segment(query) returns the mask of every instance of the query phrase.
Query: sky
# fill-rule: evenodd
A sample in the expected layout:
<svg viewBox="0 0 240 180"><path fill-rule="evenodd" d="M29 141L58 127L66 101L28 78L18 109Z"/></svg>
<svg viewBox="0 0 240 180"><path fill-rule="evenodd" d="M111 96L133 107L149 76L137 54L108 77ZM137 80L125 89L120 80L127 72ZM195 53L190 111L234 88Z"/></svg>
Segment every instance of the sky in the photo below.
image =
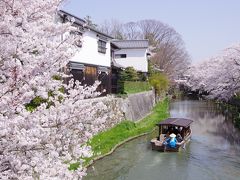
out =
<svg viewBox="0 0 240 180"><path fill-rule="evenodd" d="M221 50L234 44L240 42L240 0L114 0L68 0L63 8L63 9L81 18L85 18L88 14L96 24L100 24L104 22L104 20L118 20L124 23L147 19L155 19L167 24L172 27L181 35L184 42L185 42L185 46L191 57L193 63L198 63L210 57L217 55Z"/></svg>

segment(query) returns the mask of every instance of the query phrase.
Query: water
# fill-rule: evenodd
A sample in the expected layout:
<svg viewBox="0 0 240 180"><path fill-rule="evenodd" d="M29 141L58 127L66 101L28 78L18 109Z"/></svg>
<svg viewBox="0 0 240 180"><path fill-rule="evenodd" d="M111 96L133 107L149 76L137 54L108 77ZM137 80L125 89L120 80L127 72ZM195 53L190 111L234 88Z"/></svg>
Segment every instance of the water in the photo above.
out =
<svg viewBox="0 0 240 180"><path fill-rule="evenodd" d="M230 119L224 117L221 112L217 110L216 105L212 103L199 101L180 101L172 102L170 108L170 113L172 117L183 117L193 119L192 130L193 135L190 142L186 147L186 149L176 153L163 153L152 151L149 142L151 138L155 136L155 134L141 137L127 143L118 148L113 154L102 159L94 163L88 170L88 176L83 179L86 180L167 180L171 180L175 179L180 180L240 180L240 133L238 129L235 129Z"/></svg>

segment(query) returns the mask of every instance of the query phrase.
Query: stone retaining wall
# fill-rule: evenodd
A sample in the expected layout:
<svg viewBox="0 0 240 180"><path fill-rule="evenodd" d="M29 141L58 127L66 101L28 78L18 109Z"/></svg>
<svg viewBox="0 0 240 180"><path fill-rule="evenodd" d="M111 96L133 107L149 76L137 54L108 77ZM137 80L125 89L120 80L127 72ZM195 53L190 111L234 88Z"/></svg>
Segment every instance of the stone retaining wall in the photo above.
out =
<svg viewBox="0 0 240 180"><path fill-rule="evenodd" d="M122 100L121 107L126 119L129 120L136 121L141 119L148 115L151 111L155 104L155 96L153 91L147 91L149 92L145 92L134 94L128 95L128 97L127 98Z"/></svg>
<svg viewBox="0 0 240 180"><path fill-rule="evenodd" d="M108 97L102 97L89 100L92 101L96 101L94 102L101 101L107 103L107 105L115 115L115 118L119 121L121 121L125 119L127 120L136 121L141 119L148 115L151 111L155 104L155 98L154 91L149 91L145 92L129 95L125 98L121 98L112 96ZM115 120L110 120L113 121Z"/></svg>

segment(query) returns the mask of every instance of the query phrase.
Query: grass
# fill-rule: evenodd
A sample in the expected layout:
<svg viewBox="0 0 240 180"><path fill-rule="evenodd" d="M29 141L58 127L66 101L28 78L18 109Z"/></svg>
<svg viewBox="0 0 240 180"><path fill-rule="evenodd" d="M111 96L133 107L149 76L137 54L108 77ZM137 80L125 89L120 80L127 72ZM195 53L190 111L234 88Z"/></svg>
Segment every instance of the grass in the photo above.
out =
<svg viewBox="0 0 240 180"><path fill-rule="evenodd" d="M142 134L145 133L151 132L155 126L155 124L169 116L168 108L169 106L169 102L166 98L165 100L157 104L154 108L152 113L141 121L135 123L131 121L124 121L118 124L112 128L106 131L100 133L93 137L89 143L91 146L94 153L93 157L86 159L86 165L88 165L90 161L98 157L106 154L110 152L115 146L128 139L131 137L134 137ZM79 164L80 163L73 163L75 164L71 164L69 169L74 170L78 168Z"/></svg>
<svg viewBox="0 0 240 180"><path fill-rule="evenodd" d="M149 82L143 81L125 81L124 84L124 92L126 92L128 94L132 94L142 92L151 90L151 84L150 86Z"/></svg>

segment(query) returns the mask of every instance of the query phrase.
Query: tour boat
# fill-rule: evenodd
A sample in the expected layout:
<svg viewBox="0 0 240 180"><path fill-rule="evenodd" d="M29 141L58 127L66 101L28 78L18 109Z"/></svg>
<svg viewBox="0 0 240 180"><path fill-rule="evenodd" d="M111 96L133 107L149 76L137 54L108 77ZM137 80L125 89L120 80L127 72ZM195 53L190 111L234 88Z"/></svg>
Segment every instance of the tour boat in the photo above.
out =
<svg viewBox="0 0 240 180"><path fill-rule="evenodd" d="M193 120L182 118L169 118L162 121L160 123L156 124L159 128L159 136L151 140L152 151L153 150L164 152L168 151L171 152L178 152L181 146L183 149L188 142L189 142L191 135L191 131L190 126L193 121ZM171 136L175 137L178 136L177 141L178 139L177 144L175 148L171 148L167 145L165 140L169 137L166 136Z"/></svg>

